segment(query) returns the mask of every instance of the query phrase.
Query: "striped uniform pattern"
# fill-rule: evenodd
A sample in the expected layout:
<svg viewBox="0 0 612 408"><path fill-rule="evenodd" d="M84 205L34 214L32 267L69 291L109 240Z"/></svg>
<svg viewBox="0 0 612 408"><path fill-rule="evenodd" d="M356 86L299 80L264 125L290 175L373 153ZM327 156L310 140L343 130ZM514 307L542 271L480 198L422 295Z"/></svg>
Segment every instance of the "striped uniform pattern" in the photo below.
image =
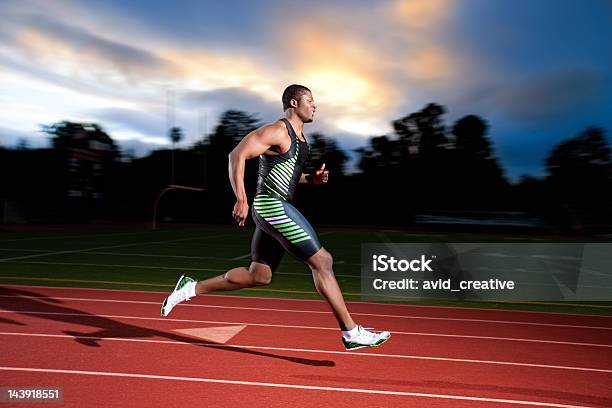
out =
<svg viewBox="0 0 612 408"><path fill-rule="evenodd" d="M309 151L309 146L307 142L299 138L288 120L283 117L291 142L291 147L284 153L280 153L279 146L274 146L270 149L278 154L260 154L257 189L252 208L252 215L257 227L253 236L251 247L252 258L254 262L266 264L273 270L279 265L284 253L287 252L305 262L313 255L320 250L321 246L316 233L308 221L292 203L293 197L302 173L302 168L307 159Z"/></svg>
<svg viewBox="0 0 612 408"><path fill-rule="evenodd" d="M255 197L253 205L258 214L271 226L282 235L285 239L294 244L307 240L312 239L308 233L298 224L286 214L283 200L263 194L260 194Z"/></svg>
<svg viewBox="0 0 612 408"><path fill-rule="evenodd" d="M295 146L295 151L291 158L287 159L280 155L267 156L265 162L263 159L261 162L260 174L267 174L264 179L263 183L267 190L276 194L286 200L291 197L296 183L296 163L299 156L300 142L291 144ZM302 174L297 174L298 178Z"/></svg>

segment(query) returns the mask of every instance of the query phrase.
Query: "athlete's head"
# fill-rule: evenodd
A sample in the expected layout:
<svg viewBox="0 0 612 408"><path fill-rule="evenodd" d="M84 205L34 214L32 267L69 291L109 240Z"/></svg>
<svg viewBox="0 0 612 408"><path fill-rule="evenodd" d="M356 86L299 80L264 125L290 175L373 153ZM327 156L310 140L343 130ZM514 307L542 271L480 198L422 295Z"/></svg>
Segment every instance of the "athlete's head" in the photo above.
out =
<svg viewBox="0 0 612 408"><path fill-rule="evenodd" d="M316 110L316 106L311 92L308 88L302 85L293 84L287 87L284 91L282 96L283 110L293 109L295 113L305 124L313 121L314 114Z"/></svg>

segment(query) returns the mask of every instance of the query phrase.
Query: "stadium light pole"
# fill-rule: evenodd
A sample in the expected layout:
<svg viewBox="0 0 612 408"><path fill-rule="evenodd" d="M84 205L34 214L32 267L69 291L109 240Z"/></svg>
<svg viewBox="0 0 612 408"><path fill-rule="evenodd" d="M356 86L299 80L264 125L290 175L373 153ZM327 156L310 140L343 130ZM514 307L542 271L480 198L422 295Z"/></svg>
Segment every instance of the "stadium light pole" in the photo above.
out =
<svg viewBox="0 0 612 408"><path fill-rule="evenodd" d="M176 93L174 89L168 89L166 97L166 132L170 133L175 126L175 101ZM174 160L175 146L175 142L171 139L172 146L171 157L171 184L174 184ZM168 134L168 137L172 138L172 134Z"/></svg>
<svg viewBox="0 0 612 408"><path fill-rule="evenodd" d="M161 199L168 191L177 190L200 192L206 191L204 188L186 186L182 185L174 184L174 167L175 139L176 135L172 133L175 131L179 133L180 129L175 126L176 90L168 88L166 94L166 127L169 133L168 135L170 138L172 143L171 162L171 183L160 191L155 200L153 206L153 211L152 228L154 231L157 227L157 211L158 205Z"/></svg>

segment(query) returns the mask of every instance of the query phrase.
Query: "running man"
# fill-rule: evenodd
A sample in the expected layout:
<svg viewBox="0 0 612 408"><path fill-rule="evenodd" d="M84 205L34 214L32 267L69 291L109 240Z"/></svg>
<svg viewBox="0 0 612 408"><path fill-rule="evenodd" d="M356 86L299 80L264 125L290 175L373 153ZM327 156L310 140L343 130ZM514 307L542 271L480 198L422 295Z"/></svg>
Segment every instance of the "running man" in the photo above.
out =
<svg viewBox="0 0 612 408"><path fill-rule="evenodd" d="M311 91L302 85L291 85L283 91L282 100L285 118L263 126L245 136L229 155L229 177L237 200L232 214L240 227L244 227L249 210L244 184L245 160L260 156L257 189L253 204L252 214L256 227L251 244L251 263L249 267L239 267L229 270L225 274L199 282L187 276L181 276L174 290L162 303L161 316L167 316L176 305L195 296L218 291L231 291L249 287L269 284L285 252L289 253L310 266L317 291L329 303L342 332L342 341L347 350L378 346L390 338L390 332L373 333L356 324L349 314L332 268L333 261L330 253L322 247L312 226L291 203L298 183L326 184L329 176L324 164L312 174L304 174L301 169L307 158L309 146L302 132L304 124L312 122L316 108Z"/></svg>

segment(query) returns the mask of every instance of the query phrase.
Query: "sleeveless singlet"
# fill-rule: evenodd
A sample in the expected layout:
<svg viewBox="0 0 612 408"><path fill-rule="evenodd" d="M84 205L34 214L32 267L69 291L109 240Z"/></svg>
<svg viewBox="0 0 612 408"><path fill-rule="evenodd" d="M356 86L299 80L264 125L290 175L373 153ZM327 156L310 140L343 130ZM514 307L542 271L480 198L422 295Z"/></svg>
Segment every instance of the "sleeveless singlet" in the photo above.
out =
<svg viewBox="0 0 612 408"><path fill-rule="evenodd" d="M292 204L294 194L302 174L302 168L307 159L309 147L307 142L300 140L287 119L282 119L286 125L291 139L291 146L287 152L276 155L260 155L257 190L252 207L252 215L257 227L253 236L251 247L252 261L269 265L272 271L276 269L286 251L302 261L306 261L321 248L317 235L308 221Z"/></svg>
<svg viewBox="0 0 612 408"><path fill-rule="evenodd" d="M307 159L309 151L308 143L299 139L293 128L288 120L283 118L291 138L291 145L288 151L284 153L275 155L269 154L264 154L260 155L257 189L257 194L264 194L282 199L286 201L292 202L296 187L299 182L302 172L303 166Z"/></svg>

